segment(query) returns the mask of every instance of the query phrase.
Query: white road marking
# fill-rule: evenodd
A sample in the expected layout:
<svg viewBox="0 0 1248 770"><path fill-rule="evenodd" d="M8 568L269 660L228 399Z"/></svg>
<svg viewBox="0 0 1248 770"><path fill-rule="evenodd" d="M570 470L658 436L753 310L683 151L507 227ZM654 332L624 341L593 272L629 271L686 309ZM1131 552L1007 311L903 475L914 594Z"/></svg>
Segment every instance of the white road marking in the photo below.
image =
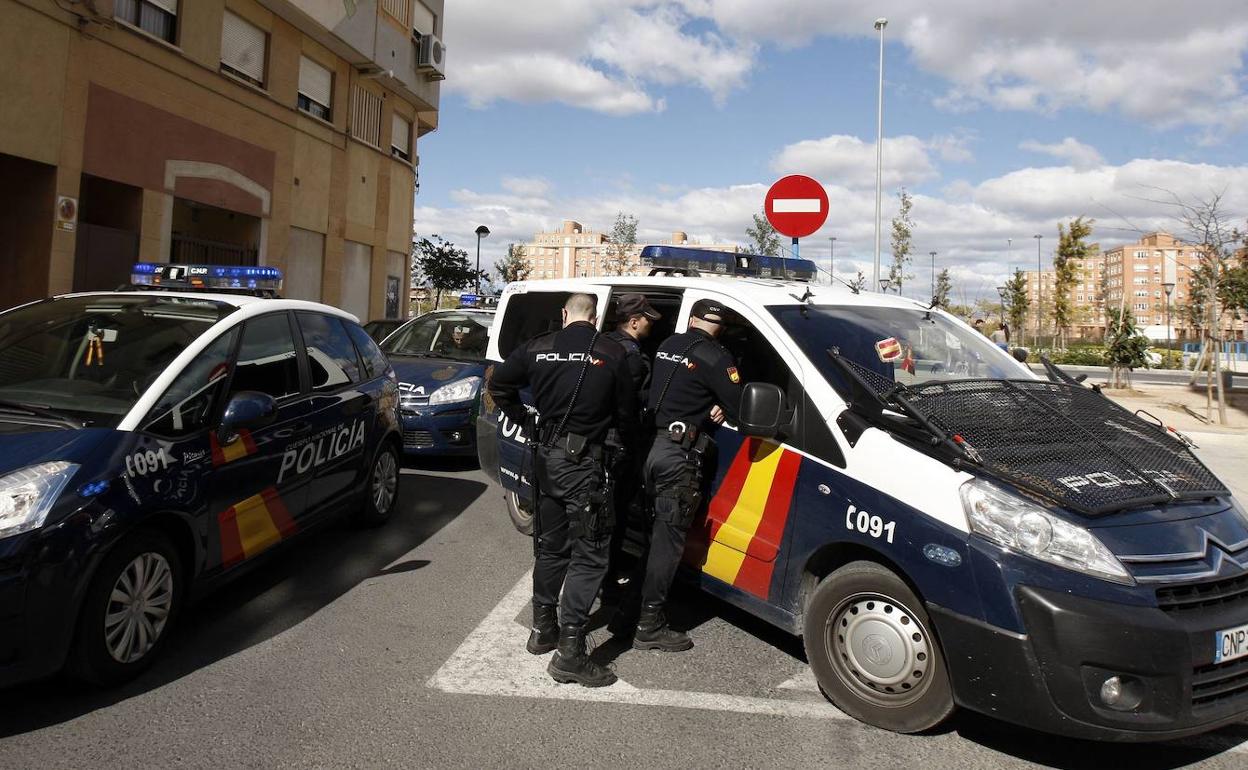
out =
<svg viewBox="0 0 1248 770"><path fill-rule="evenodd" d="M524 648L526 629L515 622L516 616L528 607L531 595L531 573L526 573L504 598L487 616L434 675L426 683L429 687L451 693L559 699L684 708L830 720L851 719L827 702L805 702L705 692L639 688L620 680L610 687L594 688L558 684L545 672L550 656L532 656Z"/></svg>
<svg viewBox="0 0 1248 770"><path fill-rule="evenodd" d="M806 199L773 199L772 204L772 209L773 213L818 213L821 211L822 201L816 198L808 198Z"/></svg>
<svg viewBox="0 0 1248 770"><path fill-rule="evenodd" d="M806 692L816 694L823 697L813 673L810 668L805 668L797 675L779 685L777 689L799 692Z"/></svg>

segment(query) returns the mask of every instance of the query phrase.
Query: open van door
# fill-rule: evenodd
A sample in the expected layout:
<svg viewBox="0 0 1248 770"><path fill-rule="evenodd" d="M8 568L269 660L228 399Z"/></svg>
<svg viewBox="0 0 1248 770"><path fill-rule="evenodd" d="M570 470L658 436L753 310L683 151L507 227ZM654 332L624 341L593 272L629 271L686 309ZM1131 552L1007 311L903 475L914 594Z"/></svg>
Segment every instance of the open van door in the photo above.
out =
<svg viewBox="0 0 1248 770"><path fill-rule="evenodd" d="M488 393L488 384L493 372L493 367L524 342L538 335L561 328L561 308L572 293L585 293L596 297L599 329L604 323L611 291L609 286L596 286L571 281L514 282L505 288L492 326L487 351L486 386L482 390L482 407L477 426L477 444L480 467L503 487L509 513L516 528L527 535L532 529L533 489L530 480L532 472L532 454L525 426L514 424L500 413ZM527 392L523 394L526 403L531 403Z"/></svg>

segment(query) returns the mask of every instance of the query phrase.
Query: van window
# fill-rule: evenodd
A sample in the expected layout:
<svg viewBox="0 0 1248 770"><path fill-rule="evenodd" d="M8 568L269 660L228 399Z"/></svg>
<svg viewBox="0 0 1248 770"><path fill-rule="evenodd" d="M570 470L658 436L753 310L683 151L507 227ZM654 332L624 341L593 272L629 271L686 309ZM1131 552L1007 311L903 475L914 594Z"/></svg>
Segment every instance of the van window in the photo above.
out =
<svg viewBox="0 0 1248 770"><path fill-rule="evenodd" d="M342 323L355 345L362 361L367 379L371 380L381 376L386 372L390 365L388 359L370 335L359 325L342 319Z"/></svg>
<svg viewBox="0 0 1248 770"><path fill-rule="evenodd" d="M276 399L300 393L301 388L299 370L294 339L287 312L280 312L254 318L246 323L230 388L232 393L247 390L265 393Z"/></svg>
<svg viewBox="0 0 1248 770"><path fill-rule="evenodd" d="M345 330L337 319L319 313L297 312L296 316L306 350L312 378L313 390L331 390L353 383L360 383L360 366L356 350Z"/></svg>
<svg viewBox="0 0 1248 770"><path fill-rule="evenodd" d="M498 325L498 351L504 359L518 346L538 335L561 328L561 310L572 292L530 292L525 294L514 295L510 298L505 316Z"/></svg>
<svg viewBox="0 0 1248 770"><path fill-rule="evenodd" d="M213 417L229 372L229 361L239 334L236 328L222 335L191 361L174 380L149 413L144 430L166 437L178 438L192 434L208 426Z"/></svg>

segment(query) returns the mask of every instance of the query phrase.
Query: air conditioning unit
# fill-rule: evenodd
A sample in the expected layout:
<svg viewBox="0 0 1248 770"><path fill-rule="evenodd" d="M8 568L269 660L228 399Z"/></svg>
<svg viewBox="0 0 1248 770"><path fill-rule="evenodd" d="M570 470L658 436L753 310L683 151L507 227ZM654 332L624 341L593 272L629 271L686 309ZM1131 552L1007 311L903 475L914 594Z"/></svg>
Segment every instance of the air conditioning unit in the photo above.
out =
<svg viewBox="0 0 1248 770"><path fill-rule="evenodd" d="M426 34L419 38L417 46L417 70L429 73L427 77L431 80L444 80L446 75L446 55L445 46L439 38L432 34Z"/></svg>

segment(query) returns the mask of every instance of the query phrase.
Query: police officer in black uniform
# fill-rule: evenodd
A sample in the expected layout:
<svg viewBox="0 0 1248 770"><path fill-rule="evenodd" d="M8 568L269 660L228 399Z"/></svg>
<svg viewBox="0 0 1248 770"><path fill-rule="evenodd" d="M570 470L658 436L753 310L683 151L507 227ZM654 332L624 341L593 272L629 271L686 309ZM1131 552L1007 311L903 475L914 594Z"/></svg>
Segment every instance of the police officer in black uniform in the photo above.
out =
<svg viewBox="0 0 1248 770"><path fill-rule="evenodd" d="M614 425L625 442L635 442L636 406L624 348L596 330L595 298L585 294L573 294L562 309L563 329L536 337L516 349L494 371L488 390L507 418L522 425L527 415L519 391L528 384L541 417L535 474L539 495L535 525L534 626L526 649L536 655L558 648L547 669L556 681L593 687L609 685L617 679L612 671L591 661L585 648L586 621L608 566L609 541L612 525L604 469L604 444L609 429Z"/></svg>
<svg viewBox="0 0 1248 770"><path fill-rule="evenodd" d="M641 467L648 445L647 437L637 435L638 445L622 447L623 451L613 452L613 461L610 470L615 480L613 502L616 521L611 541L610 564L603 590L603 603L610 605L621 600L620 581L624 574L623 546L629 521L628 513L642 486ZM639 342L649 336L655 322L663 317L652 307L645 296L639 293L629 293L619 296L616 308L617 328L605 335L621 344L624 349L639 413L647 405L652 366L650 360L642 351Z"/></svg>
<svg viewBox="0 0 1248 770"><path fill-rule="evenodd" d="M694 646L688 635L670 628L663 609L684 549L688 530L699 507L706 482L702 460L711 446L710 432L726 418L736 423L742 388L733 356L714 339L724 330L728 311L717 302L705 299L694 303L686 332L668 337L657 350L649 407L655 416L656 436L644 466L647 491L652 495L654 519L641 595L642 602L633 644L634 648L677 652Z"/></svg>

